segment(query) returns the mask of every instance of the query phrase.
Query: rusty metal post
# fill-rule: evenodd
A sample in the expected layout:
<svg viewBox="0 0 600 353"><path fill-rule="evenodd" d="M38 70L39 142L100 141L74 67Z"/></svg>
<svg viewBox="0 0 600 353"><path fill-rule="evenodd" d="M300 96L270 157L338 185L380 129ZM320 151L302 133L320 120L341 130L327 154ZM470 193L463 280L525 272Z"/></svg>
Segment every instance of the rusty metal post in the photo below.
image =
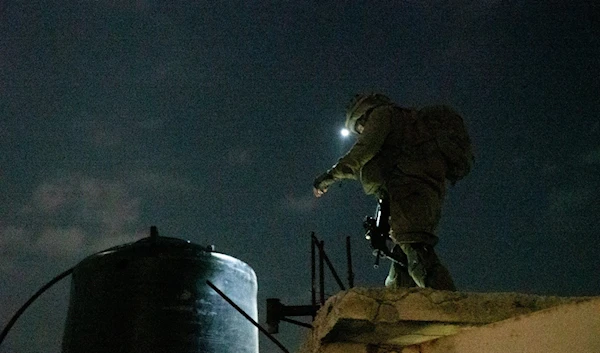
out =
<svg viewBox="0 0 600 353"><path fill-rule="evenodd" d="M311 234L311 291L311 299L312 299L311 303L313 307L316 306L316 253L315 234L313 231ZM314 316L313 314L313 318L314 320Z"/></svg>
<svg viewBox="0 0 600 353"><path fill-rule="evenodd" d="M325 301L324 270L324 241L320 241L319 252L319 271L320 293L320 305L324 305Z"/></svg>
<svg viewBox="0 0 600 353"><path fill-rule="evenodd" d="M325 263L329 268L332 274L332 275L340 287L341 291L346 289L343 283L335 270L324 249L319 249L324 251L322 251L322 256ZM317 238L313 235L314 238L317 243L317 246L321 246Z"/></svg>
<svg viewBox="0 0 600 353"><path fill-rule="evenodd" d="M346 241L347 262L348 279L349 287L349 288L353 288L354 286L354 275L352 265L351 245L351 241L350 236L347 236Z"/></svg>

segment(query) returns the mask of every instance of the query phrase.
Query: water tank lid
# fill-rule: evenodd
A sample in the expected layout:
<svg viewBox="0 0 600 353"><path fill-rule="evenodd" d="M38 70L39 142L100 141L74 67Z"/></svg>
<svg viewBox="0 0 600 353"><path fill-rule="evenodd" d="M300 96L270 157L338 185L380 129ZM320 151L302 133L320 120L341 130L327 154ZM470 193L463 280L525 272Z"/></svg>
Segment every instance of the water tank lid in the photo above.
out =
<svg viewBox="0 0 600 353"><path fill-rule="evenodd" d="M101 251L88 257L89 258L95 258L114 254L152 256L192 256L192 257L205 255L213 253L214 249L213 245L204 247L186 240L175 238L158 236L160 237L149 237L138 240L138 241L117 246Z"/></svg>

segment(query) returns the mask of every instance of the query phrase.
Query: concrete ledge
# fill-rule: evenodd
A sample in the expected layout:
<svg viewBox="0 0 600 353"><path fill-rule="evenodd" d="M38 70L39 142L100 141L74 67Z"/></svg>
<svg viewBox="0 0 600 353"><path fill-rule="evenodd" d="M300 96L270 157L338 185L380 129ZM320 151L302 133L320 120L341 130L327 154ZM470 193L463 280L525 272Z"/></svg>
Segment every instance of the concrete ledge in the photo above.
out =
<svg viewBox="0 0 600 353"><path fill-rule="evenodd" d="M495 323L462 331L458 334L417 345L403 348L400 353L504 353L508 352L549 353L600 353L600 298L597 297L586 301L561 305L529 314L515 317ZM368 353L378 352L378 350L372 350Z"/></svg>
<svg viewBox="0 0 600 353"><path fill-rule="evenodd" d="M353 288L330 298L319 311L313 323L311 334L300 351L301 353L350 352L363 352L358 348L338 348L349 344L400 347L413 345L451 335L455 335L462 330L504 320L513 317L520 316L562 304L584 302L591 298L571 298L549 297L512 293L469 293L438 291L418 288L402 289L372 288Z"/></svg>

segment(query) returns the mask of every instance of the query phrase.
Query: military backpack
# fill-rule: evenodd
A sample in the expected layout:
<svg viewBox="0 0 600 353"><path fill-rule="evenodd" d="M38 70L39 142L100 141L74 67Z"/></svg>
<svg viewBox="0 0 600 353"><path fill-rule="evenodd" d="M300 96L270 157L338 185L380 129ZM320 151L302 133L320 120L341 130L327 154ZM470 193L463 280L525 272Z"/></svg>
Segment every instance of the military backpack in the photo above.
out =
<svg viewBox="0 0 600 353"><path fill-rule="evenodd" d="M462 117L450 107L443 105L424 107L418 113L419 119L423 121L434 138L447 163L448 169L445 177L453 184L460 180L469 174L474 162L471 141Z"/></svg>

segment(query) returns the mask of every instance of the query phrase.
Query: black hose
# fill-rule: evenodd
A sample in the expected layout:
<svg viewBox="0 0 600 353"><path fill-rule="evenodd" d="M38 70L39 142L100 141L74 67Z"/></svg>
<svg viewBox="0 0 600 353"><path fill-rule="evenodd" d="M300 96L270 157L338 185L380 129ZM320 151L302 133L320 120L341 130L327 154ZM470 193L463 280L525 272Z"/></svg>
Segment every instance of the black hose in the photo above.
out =
<svg viewBox="0 0 600 353"><path fill-rule="evenodd" d="M42 287L24 304L23 304L10 320L0 335L0 346L10 330L17 320L30 305L42 294L48 289L58 282L72 273L74 268L71 268L60 274L54 278Z"/></svg>
<svg viewBox="0 0 600 353"><path fill-rule="evenodd" d="M264 328L259 324L224 293L218 288L209 280L206 280L206 284L210 286L214 290L228 303L250 322L256 327L264 334L274 343L285 353L290 353L277 339Z"/></svg>

